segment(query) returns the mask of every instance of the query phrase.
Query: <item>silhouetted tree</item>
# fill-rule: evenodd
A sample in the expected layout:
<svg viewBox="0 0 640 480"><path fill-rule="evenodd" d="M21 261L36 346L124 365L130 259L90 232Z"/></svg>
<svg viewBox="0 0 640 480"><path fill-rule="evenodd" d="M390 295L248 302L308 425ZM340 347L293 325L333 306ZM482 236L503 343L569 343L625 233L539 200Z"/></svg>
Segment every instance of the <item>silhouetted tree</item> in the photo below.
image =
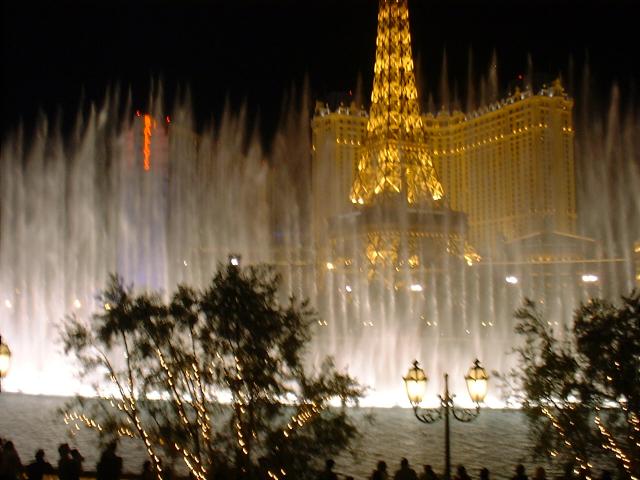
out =
<svg viewBox="0 0 640 480"><path fill-rule="evenodd" d="M515 329L524 341L516 350L518 365L510 374L510 390L521 402L536 440L534 454L542 456L555 457L574 464L586 474L589 470L589 462L609 455L627 475L640 477L640 292L634 291L618 305L605 300L593 299L579 307L575 312L572 327L555 333L550 322L545 321L538 305L529 300L514 315L519 321Z"/></svg>
<svg viewBox="0 0 640 480"><path fill-rule="evenodd" d="M74 317L67 318L62 328L62 337L66 353L75 356L81 368L81 377L93 381L100 400L77 399L65 414L67 422L97 429L103 444L120 435L142 439L157 475L162 471L161 456L173 460L181 458L195 478L203 479L216 470L231 465L242 478L255 478L266 468L270 478L307 478L314 474L312 465L345 449L358 433L345 408L329 406L335 402L343 407L349 402L357 402L364 390L351 378L336 371L330 359L326 359L317 372L309 373L303 364L305 348L310 340L309 327L317 318L306 302L280 302L278 297L279 277L269 267L250 267L243 269L229 265L220 269L206 289L200 291L180 285L168 304L155 294L133 295L131 287L125 287L121 278L113 276L99 298L102 309L87 323Z"/></svg>

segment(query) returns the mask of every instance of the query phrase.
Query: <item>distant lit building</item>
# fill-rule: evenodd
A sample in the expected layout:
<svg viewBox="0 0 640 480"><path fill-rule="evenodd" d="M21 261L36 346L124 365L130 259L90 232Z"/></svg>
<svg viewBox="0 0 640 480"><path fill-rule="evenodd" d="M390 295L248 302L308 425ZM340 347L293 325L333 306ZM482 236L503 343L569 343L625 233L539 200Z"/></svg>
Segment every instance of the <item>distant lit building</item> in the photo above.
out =
<svg viewBox="0 0 640 480"><path fill-rule="evenodd" d="M428 142L439 174L453 208L467 213L470 227L470 241L479 248L480 252L491 257L501 256L503 243L547 229L571 235L576 233L576 205L572 113L573 101L567 97L558 79L551 87L542 89L538 93L517 91L506 99L467 115L457 112L450 114L443 112L434 117L430 115L424 120L429 133Z"/></svg>
<svg viewBox="0 0 640 480"><path fill-rule="evenodd" d="M469 242L478 248L479 252L490 257L500 256L504 243L549 228L570 235L576 234L576 205L572 113L573 102L565 93L558 80L551 87L542 89L537 93L517 91L506 99L468 114L441 112L435 116L429 114L421 117L426 132L425 145L434 165L451 208L467 214L469 226ZM341 105L333 110L318 101L312 123L313 141L314 205L318 218L326 218L349 210L348 200L352 183L355 179L359 148L365 136L368 117L360 107Z"/></svg>
<svg viewBox="0 0 640 480"><path fill-rule="evenodd" d="M320 250L328 249L328 222L330 218L353 211L353 206L349 198L355 175L358 153L366 132L368 112L352 103L348 108L342 104L332 110L318 101L312 123L312 204L315 241ZM324 250L319 256L326 258L327 254Z"/></svg>

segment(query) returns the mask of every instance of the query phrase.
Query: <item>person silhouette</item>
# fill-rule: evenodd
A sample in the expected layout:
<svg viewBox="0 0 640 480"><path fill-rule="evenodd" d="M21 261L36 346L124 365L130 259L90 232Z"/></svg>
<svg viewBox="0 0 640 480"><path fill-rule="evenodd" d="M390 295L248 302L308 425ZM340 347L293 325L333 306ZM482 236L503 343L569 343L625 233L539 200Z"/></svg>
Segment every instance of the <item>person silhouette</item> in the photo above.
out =
<svg viewBox="0 0 640 480"><path fill-rule="evenodd" d="M325 462L325 467L318 477L318 480L338 480L337 473L333 472L333 468L335 464L334 460L328 458Z"/></svg>
<svg viewBox="0 0 640 480"><path fill-rule="evenodd" d="M515 472L516 473L512 478L512 480L528 480L528 476L526 474L524 465L520 464L519 463L516 467Z"/></svg>
<svg viewBox="0 0 640 480"><path fill-rule="evenodd" d="M157 476L154 471L152 463L148 460L147 460L143 463L142 470L140 476L140 480L156 480Z"/></svg>
<svg viewBox="0 0 640 480"><path fill-rule="evenodd" d="M78 449L72 449L70 452L71 459L70 464L70 480L79 480L81 475L83 472L83 465L84 457L80 453Z"/></svg>
<svg viewBox="0 0 640 480"><path fill-rule="evenodd" d="M28 480L42 480L44 475L49 475L54 473L54 469L50 463L45 461L45 454L44 450L40 449L35 452L35 460L26 467L26 472Z"/></svg>
<svg viewBox="0 0 640 480"><path fill-rule="evenodd" d="M70 454L71 450L67 442L59 445L58 449L59 457L57 466L58 468L58 474L59 480L71 480L72 474L72 460Z"/></svg>
<svg viewBox="0 0 640 480"><path fill-rule="evenodd" d="M467 472L466 469L463 465L458 465L456 471L456 475L454 476L454 480L471 480L470 477Z"/></svg>
<svg viewBox="0 0 640 480"><path fill-rule="evenodd" d="M535 480L547 480L546 476L546 472L544 468L542 467L537 467L535 472L534 479Z"/></svg>
<svg viewBox="0 0 640 480"><path fill-rule="evenodd" d="M389 476L387 472L387 467L386 462L382 461L379 461L377 465L376 470L374 470L370 478L372 480L388 480Z"/></svg>
<svg viewBox="0 0 640 480"><path fill-rule="evenodd" d="M122 458L116 455L117 443L115 442L110 442L102 453L99 461L96 467L96 480L119 480L122 470Z"/></svg>
<svg viewBox="0 0 640 480"><path fill-rule="evenodd" d="M433 470L431 465L424 465L423 467L424 471L423 472L419 478L419 480L439 480L438 476L437 475Z"/></svg>
<svg viewBox="0 0 640 480"><path fill-rule="evenodd" d="M2 455L0 458L2 461L0 464L0 477L4 480L17 480L21 477L22 467L21 461L12 441L6 441L2 446Z"/></svg>
<svg viewBox="0 0 640 480"><path fill-rule="evenodd" d="M395 472L394 476L394 480L417 480L417 475L415 471L410 468L408 460L406 458L402 458L400 464L400 469Z"/></svg>

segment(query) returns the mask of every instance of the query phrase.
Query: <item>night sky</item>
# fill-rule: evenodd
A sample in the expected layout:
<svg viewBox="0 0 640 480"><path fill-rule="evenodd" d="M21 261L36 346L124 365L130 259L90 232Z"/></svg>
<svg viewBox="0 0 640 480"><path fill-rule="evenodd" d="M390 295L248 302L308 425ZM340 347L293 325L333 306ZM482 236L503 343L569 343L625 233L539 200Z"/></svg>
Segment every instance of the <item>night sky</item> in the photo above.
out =
<svg viewBox="0 0 640 480"><path fill-rule="evenodd" d="M68 123L83 102L100 101L107 87L116 83L132 90L135 108L145 109L151 79L162 79L169 105L178 86L190 86L198 120L203 121L219 116L227 98L234 108L245 100L252 118L259 118L265 132L273 131L280 115L284 98L293 87L300 89L307 75L313 99L326 97L330 92L354 90L359 73L362 77L366 98L369 94L374 60L377 0L223 1L171 0L145 1L63 1L42 3L15 0L3 3L2 64L2 86L3 134L14 128L22 119L29 127L39 109L52 116L60 108ZM428 91L437 91L443 48L447 49L450 83L457 82L462 95L467 81L467 53L472 46L475 72L485 73L493 48L497 51L501 87L505 90L510 81L525 70L527 53L531 53L536 71L553 75L562 72L566 77L570 56L576 65L574 79L580 78L585 58L589 58L595 95L605 101L614 80L619 83L626 101L635 101L635 86L639 81L638 50L639 9L633 2L505 1L501 2L409 0L414 50Z"/></svg>

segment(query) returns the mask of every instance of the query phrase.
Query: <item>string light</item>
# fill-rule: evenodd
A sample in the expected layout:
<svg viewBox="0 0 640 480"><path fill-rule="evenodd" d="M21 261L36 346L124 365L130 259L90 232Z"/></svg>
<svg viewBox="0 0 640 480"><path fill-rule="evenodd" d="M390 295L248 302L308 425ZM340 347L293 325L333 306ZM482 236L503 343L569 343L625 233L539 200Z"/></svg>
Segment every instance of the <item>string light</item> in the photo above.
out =
<svg viewBox="0 0 640 480"><path fill-rule="evenodd" d="M189 425L189 421L187 417L185 409L179 394L178 393L175 385L173 380L173 376L165 361L164 357L160 349L156 348L156 352L160 361L161 366L165 372L168 385L173 394L173 397L178 407L178 414L181 420L184 425Z"/></svg>
<svg viewBox="0 0 640 480"><path fill-rule="evenodd" d="M602 444L603 449L611 451L617 459L621 461L623 467L632 480L639 480L639 478L633 474L632 467L632 463L628 456L624 453L620 447L618 447L617 443L613 437L608 431L604 425L600 417L600 408L596 406L596 414L594 417L594 421L601 435L605 438L606 442ZM640 443L636 443L636 446L640 447Z"/></svg>
<svg viewBox="0 0 640 480"><path fill-rule="evenodd" d="M66 425L72 423L74 428L79 431L80 427L80 423L86 426L87 428L94 429L101 432L104 428L99 423L83 414L81 414L75 411L70 412L65 412L63 416L63 420Z"/></svg>
<svg viewBox="0 0 640 480"><path fill-rule="evenodd" d="M183 460L189 469L198 479L202 480L206 479L207 470L201 463L199 459L185 448L174 442L174 449L178 452L183 456ZM197 464L196 468L193 464Z"/></svg>
<svg viewBox="0 0 640 480"><path fill-rule="evenodd" d="M172 445L182 458L187 467L197 480L207 480L207 471L199 454L194 454L187 446L174 442L168 442L155 434L150 434L144 426L138 406L136 390L129 355L123 355L127 363L128 374L114 371L107 356L96 347L94 347L108 373L108 377L117 388L119 395L98 395L101 400L121 415L121 423L115 425L114 430L120 437L140 438L160 480L162 469L156 449L164 445ZM160 348L154 348L181 423L195 442L196 434L205 440L206 447L210 449L210 438L211 424L205 403L207 398L198 362L191 362L188 368L175 369ZM246 456L250 456L252 438L257 439L257 433L243 424L242 417L248 414L250 403L250 388L243 376L243 368L238 358L234 356L235 368L227 378L234 394L237 418L234 423L239 450ZM292 415L283 433L286 438L296 429L303 427L327 407L328 398L324 398L316 402L307 402L298 407L297 413ZM64 413L64 422L78 432L83 425L103 432L103 426L95 420L82 413L73 411ZM283 467L278 470L268 469L269 478L283 480L287 474ZM216 369L215 362L204 368L213 376ZM236 381L248 391L236 388ZM192 407L193 411L187 414L187 406ZM127 342L125 338L125 350L128 351ZM181 392L189 393L185 398ZM223 360L218 352L217 357Z"/></svg>
<svg viewBox="0 0 640 480"><path fill-rule="evenodd" d="M553 426L560 435L566 447L570 449L575 452L575 448L571 442L567 437L563 428L558 421L549 410L545 407L541 405L541 410L547 417L551 422ZM575 455L575 459L581 469L584 471L586 480L591 480L590 471L590 465L588 462L578 455Z"/></svg>

